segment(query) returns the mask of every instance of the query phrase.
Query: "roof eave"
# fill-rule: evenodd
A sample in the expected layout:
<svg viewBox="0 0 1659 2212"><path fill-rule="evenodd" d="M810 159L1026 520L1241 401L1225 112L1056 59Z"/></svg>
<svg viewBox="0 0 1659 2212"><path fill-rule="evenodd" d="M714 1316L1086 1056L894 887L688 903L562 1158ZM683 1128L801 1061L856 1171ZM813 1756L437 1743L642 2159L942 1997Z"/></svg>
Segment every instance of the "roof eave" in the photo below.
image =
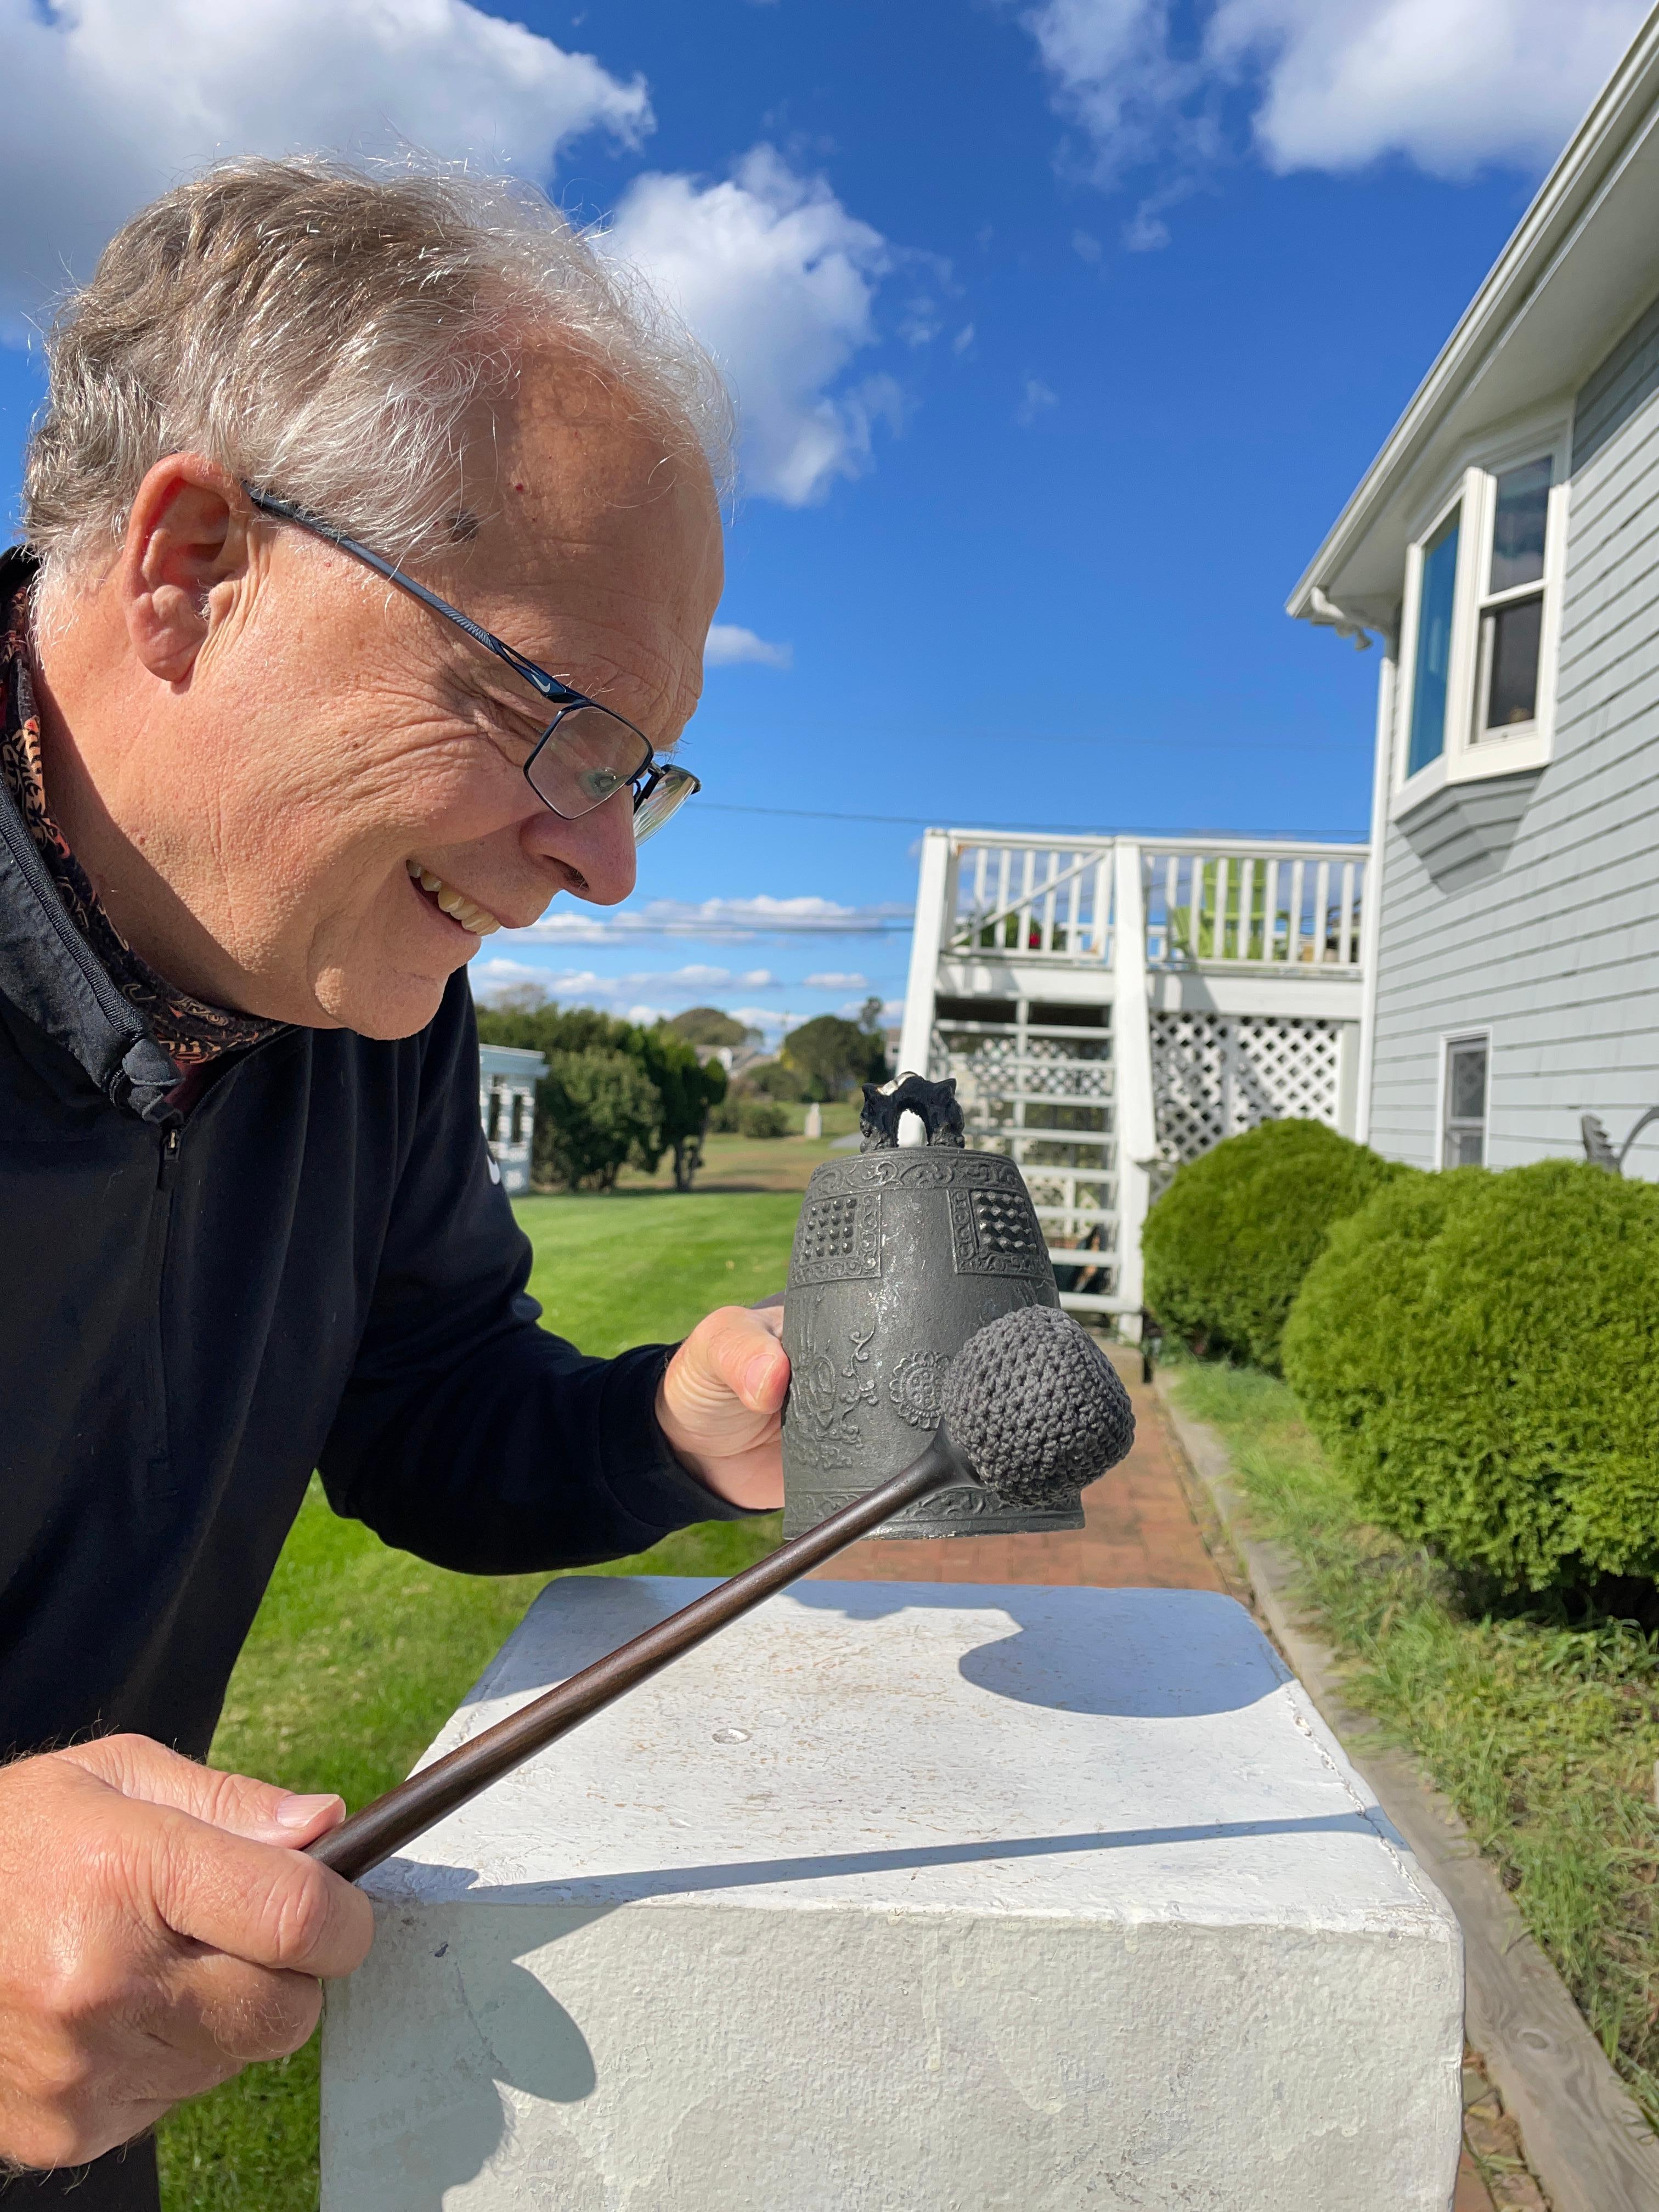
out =
<svg viewBox="0 0 1659 2212"><path fill-rule="evenodd" d="M1659 5L1656 5L1528 209L1515 232L1451 333L1382 448L1350 497L1285 604L1292 618L1328 622L1316 596L1328 590L1415 463L1436 429L1553 264L1636 129L1659 101ZM1362 605L1352 611L1371 621L1372 612Z"/></svg>

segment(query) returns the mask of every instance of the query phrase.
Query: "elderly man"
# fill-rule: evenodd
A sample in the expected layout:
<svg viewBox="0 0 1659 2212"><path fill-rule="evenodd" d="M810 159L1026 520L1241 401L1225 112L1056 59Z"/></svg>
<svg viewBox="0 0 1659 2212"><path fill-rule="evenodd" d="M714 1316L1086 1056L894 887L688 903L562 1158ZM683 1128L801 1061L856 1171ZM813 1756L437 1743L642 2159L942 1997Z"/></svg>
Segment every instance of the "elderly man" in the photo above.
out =
<svg viewBox="0 0 1659 2212"><path fill-rule="evenodd" d="M302 1853L343 1808L201 1765L232 1666L314 1467L335 1509L430 1560L473 1572L547 1568L630 1553L682 1524L775 1504L785 1362L771 1316L716 1312L683 1344L592 1360L538 1326L528 1259L481 1138L467 962L487 932L532 921L557 892L611 904L633 887L635 846L696 784L661 757L692 713L720 578L719 385L690 340L545 207L507 186L413 175L378 181L321 163L244 163L180 188L133 220L59 319L26 476L26 545L0 566L0 1213L4 1226L0 1744L0 2151L20 2172L0 2201L64 2197L82 2211L155 2204L153 2154L128 2145L174 2102L305 2040L324 1978L351 1971L371 1939L366 1900Z"/></svg>

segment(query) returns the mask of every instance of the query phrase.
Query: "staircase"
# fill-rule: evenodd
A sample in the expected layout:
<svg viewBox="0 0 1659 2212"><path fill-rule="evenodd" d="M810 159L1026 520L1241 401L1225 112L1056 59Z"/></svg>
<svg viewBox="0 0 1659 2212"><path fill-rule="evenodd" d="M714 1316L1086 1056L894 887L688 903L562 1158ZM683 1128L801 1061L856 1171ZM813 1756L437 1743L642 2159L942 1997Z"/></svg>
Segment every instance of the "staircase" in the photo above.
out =
<svg viewBox="0 0 1659 2212"><path fill-rule="evenodd" d="M1133 1335L1141 1307L1139 1232L1147 1206L1177 1164L1261 1119L1305 1115L1351 1133L1358 1086L1365 847L1270 841L1045 837L935 829L925 835L900 1056L902 1068L957 1079L969 1145L1013 1157L1026 1176L1068 1309L1111 1317Z"/></svg>

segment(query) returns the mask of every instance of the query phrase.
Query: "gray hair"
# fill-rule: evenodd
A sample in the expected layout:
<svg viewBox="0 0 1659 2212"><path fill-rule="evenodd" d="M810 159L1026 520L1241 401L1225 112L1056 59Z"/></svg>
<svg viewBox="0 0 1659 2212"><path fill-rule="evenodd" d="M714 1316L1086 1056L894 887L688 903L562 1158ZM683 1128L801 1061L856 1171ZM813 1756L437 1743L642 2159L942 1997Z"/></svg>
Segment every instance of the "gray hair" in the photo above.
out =
<svg viewBox="0 0 1659 2212"><path fill-rule="evenodd" d="M722 488L730 479L731 406L712 361L635 271L601 257L538 191L454 169L398 167L370 173L322 158L234 161L179 187L140 211L108 244L88 284L66 298L48 335L49 395L29 441L24 477L24 533L43 563L40 597L49 604L73 574L118 544L144 474L168 453L192 451L402 558L453 550L463 485L463 424L477 402L508 395L526 341L552 338L660 428L670 449L701 450Z"/></svg>

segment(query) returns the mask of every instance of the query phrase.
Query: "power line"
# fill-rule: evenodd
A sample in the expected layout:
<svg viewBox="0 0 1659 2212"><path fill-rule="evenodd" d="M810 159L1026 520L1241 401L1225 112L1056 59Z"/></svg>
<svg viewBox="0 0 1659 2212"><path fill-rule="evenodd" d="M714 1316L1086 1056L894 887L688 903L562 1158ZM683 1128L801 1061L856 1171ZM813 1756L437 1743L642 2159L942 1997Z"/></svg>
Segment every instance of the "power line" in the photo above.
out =
<svg viewBox="0 0 1659 2212"><path fill-rule="evenodd" d="M900 817L801 808L757 806L697 799L696 813L720 811L743 815L893 826L933 828L957 827L994 834L1054 835L1086 838L1113 836L1189 839L1197 842L1208 837L1237 838L1242 833L1236 830L1194 830L1182 826L1111 830L1080 829L1075 822L1001 823L976 821L970 823L953 823L942 812L925 817ZM1263 832L1269 839L1279 833Z"/></svg>

